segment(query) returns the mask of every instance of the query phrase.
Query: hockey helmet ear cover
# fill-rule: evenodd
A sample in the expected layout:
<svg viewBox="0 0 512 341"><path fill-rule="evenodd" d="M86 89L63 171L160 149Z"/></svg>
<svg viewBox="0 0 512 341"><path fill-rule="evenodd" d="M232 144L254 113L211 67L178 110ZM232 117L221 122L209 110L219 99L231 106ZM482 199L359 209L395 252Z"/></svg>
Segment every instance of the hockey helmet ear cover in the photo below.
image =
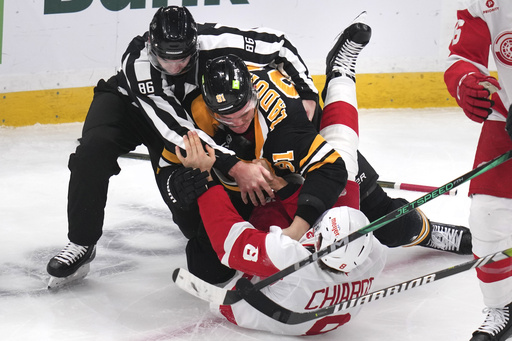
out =
<svg viewBox="0 0 512 341"><path fill-rule="evenodd" d="M315 235L317 239L316 247L316 251L323 249L365 226L369 224L369 222L365 215L360 211L349 207L336 207L326 211L317 221L313 226ZM370 253L372 248L373 237L371 232L343 246L320 259L325 265L336 270L344 272L349 272L364 262Z"/></svg>

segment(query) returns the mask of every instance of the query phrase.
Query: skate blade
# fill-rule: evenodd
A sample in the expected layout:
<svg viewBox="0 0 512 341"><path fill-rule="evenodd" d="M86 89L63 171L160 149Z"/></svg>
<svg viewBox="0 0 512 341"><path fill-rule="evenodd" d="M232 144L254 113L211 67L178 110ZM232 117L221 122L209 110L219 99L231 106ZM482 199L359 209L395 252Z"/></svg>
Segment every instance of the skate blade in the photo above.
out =
<svg viewBox="0 0 512 341"><path fill-rule="evenodd" d="M76 281L83 279L89 272L90 268L90 264L86 264L81 267L74 273L73 274L66 277L57 277L51 276L49 281L48 284L48 289L57 289L64 286Z"/></svg>

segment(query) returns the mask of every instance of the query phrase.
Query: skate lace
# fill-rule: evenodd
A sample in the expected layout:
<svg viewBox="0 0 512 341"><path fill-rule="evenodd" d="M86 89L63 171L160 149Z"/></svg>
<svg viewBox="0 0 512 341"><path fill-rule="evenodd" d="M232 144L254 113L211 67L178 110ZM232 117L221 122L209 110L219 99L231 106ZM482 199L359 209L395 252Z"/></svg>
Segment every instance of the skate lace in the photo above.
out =
<svg viewBox="0 0 512 341"><path fill-rule="evenodd" d="M445 227L434 226L431 235L431 239L429 243L432 246L438 249L445 250L453 250L458 251L462 240L463 231L455 230L457 229L452 229Z"/></svg>
<svg viewBox="0 0 512 341"><path fill-rule="evenodd" d="M508 308L486 308L482 311L487 314L486 318L482 325L477 329L477 332L481 332L486 333L492 335L496 335L503 330L506 326L508 322L509 318L509 313Z"/></svg>
<svg viewBox="0 0 512 341"><path fill-rule="evenodd" d="M88 247L78 245L70 242L66 247L54 258L69 265L77 260L81 257L87 252L88 248Z"/></svg>
<svg viewBox="0 0 512 341"><path fill-rule="evenodd" d="M355 74L355 68L358 56L361 51L364 47L364 45L356 43L350 40L347 40L342 47L336 56L334 64L335 67L340 69L346 72L352 76L356 75Z"/></svg>

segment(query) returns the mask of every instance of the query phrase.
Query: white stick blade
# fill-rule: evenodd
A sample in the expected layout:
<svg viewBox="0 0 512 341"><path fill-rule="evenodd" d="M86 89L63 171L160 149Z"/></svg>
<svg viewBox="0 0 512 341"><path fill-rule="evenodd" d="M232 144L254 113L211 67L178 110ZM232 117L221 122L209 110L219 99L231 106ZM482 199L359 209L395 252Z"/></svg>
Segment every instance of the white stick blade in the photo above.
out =
<svg viewBox="0 0 512 341"><path fill-rule="evenodd" d="M177 286L188 293L201 299L209 302L221 305L223 304L226 294L227 290L216 286L206 282L195 276L186 270L181 268L176 269L173 275L173 279Z"/></svg>

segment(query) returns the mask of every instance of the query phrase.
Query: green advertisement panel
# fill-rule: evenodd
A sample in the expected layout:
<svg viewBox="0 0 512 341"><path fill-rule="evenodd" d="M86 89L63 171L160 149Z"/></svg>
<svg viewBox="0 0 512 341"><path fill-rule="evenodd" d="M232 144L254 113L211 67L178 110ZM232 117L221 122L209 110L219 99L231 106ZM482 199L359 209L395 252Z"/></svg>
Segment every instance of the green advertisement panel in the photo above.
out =
<svg viewBox="0 0 512 341"><path fill-rule="evenodd" d="M54 14L79 12L85 10L92 4L93 0L45 0L44 5L44 14ZM130 9L141 9L146 8L146 0L101 0L101 4L107 9L113 11L119 11L129 6ZM157 8L168 5L168 0L152 0L152 8ZM198 0L182 0L182 6L198 6ZM220 0L204 0L204 6L211 6L220 5ZM249 0L230 0L231 4L235 5L242 4L249 4Z"/></svg>

